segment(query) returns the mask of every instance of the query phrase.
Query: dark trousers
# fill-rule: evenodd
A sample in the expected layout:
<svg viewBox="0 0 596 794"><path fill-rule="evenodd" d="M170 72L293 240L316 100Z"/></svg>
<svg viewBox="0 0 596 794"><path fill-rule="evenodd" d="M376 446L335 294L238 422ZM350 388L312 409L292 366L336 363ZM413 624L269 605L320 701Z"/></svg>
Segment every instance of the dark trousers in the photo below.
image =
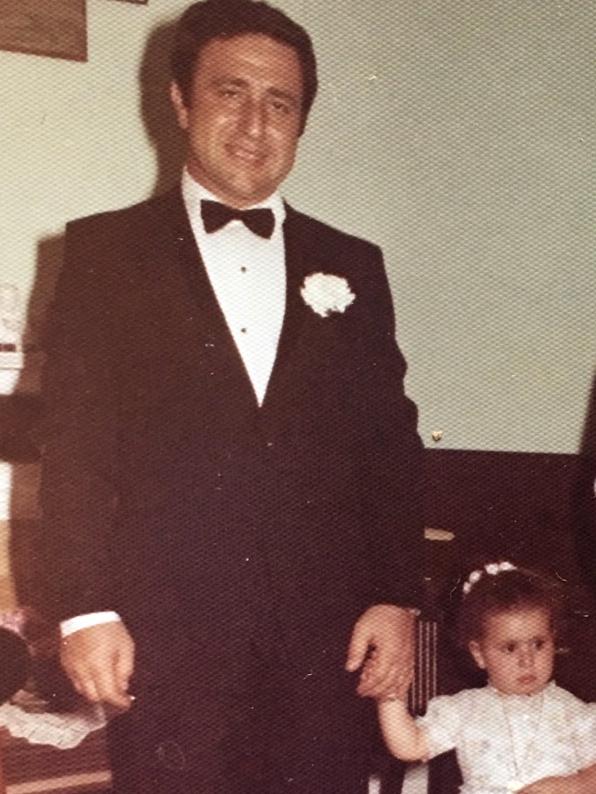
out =
<svg viewBox="0 0 596 794"><path fill-rule="evenodd" d="M367 794L373 705L355 695L356 678L343 671L345 648L343 639L334 647L328 644L302 664L275 649L273 638L254 634L249 640L238 640L224 652L215 643L181 640L172 636L156 650L154 643L138 643L138 673L135 685L137 699L130 713L113 721L108 732L115 794L322 794Z"/></svg>

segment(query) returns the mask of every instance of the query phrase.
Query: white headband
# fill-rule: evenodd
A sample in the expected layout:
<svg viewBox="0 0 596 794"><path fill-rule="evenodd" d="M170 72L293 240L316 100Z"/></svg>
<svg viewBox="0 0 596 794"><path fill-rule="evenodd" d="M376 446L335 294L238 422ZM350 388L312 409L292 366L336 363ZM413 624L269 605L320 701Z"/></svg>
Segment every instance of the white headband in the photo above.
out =
<svg viewBox="0 0 596 794"><path fill-rule="evenodd" d="M502 572L507 571L517 570L516 566L507 561L496 563L491 563L484 565L483 569L472 571L462 588L464 595L468 595L473 587L482 577L484 573L494 576Z"/></svg>

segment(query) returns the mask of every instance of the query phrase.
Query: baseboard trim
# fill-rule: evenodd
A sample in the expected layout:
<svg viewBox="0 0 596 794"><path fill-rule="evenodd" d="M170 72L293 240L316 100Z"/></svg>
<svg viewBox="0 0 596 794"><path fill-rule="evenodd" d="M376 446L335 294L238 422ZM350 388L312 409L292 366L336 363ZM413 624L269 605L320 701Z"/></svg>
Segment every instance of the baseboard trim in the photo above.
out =
<svg viewBox="0 0 596 794"><path fill-rule="evenodd" d="M96 771L98 772L83 773L44 779L32 780L7 786L7 794L46 794L46 792L81 792L91 786L96 786L99 784L109 784L111 781L111 774L107 771Z"/></svg>

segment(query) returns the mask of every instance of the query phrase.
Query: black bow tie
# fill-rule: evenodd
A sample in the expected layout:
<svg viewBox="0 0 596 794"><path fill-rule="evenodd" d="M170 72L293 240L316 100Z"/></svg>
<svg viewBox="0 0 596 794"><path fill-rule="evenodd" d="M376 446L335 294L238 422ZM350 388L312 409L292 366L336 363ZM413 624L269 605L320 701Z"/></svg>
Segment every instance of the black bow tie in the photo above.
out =
<svg viewBox="0 0 596 794"><path fill-rule="evenodd" d="M239 210L217 202L208 200L201 200L201 214L206 232L211 233L223 227L230 221L234 219L239 219L254 233L265 238L270 238L273 232L275 220L272 210L267 208L260 208L244 210Z"/></svg>

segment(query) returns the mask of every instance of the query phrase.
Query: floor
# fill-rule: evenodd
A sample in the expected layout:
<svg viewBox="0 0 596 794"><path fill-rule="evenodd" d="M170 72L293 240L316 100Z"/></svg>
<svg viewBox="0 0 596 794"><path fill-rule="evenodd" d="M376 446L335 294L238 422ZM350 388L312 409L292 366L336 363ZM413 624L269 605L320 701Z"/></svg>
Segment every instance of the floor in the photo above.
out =
<svg viewBox="0 0 596 794"><path fill-rule="evenodd" d="M425 765L418 765L410 768L407 773L402 790L400 794L427 794L427 774ZM378 781L372 779L368 794L379 794L380 787ZM109 794L111 793L107 790L93 792L93 794Z"/></svg>

